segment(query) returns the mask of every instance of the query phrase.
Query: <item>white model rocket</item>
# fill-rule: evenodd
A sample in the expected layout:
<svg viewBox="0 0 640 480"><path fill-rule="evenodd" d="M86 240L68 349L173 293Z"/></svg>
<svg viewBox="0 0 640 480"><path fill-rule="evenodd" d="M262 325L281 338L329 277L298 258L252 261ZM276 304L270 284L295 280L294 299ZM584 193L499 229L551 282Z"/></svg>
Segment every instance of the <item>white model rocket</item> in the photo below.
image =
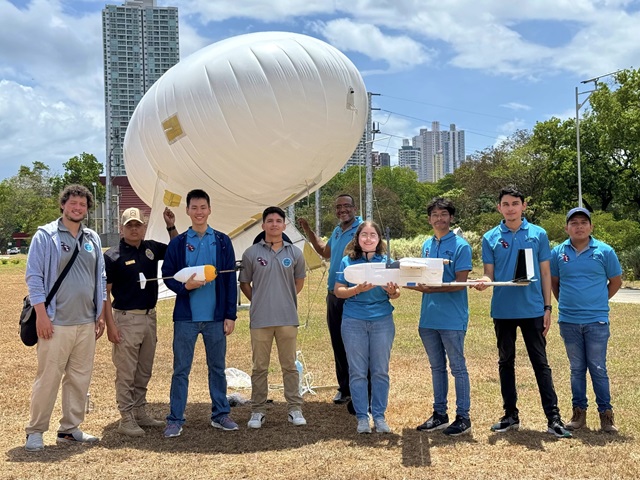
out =
<svg viewBox="0 0 640 480"><path fill-rule="evenodd" d="M186 284L191 276L195 274L194 280L210 282L216 278L218 273L214 265L200 265L202 266L185 267L172 276L147 279L141 271L139 275L139 281L141 289L145 289L147 281L156 281L160 279L165 279L172 278Z"/></svg>
<svg viewBox="0 0 640 480"><path fill-rule="evenodd" d="M393 263L362 263L348 266L344 270L344 276L347 281L353 284L370 283L374 285L387 285L390 281L400 286L417 286L421 284L434 287L455 285L464 286L478 285L479 281L455 282L443 282L444 264L450 260L439 258L403 258ZM525 286L536 280L534 276L533 254L532 249L521 249L518 253L514 277L511 281L493 282L484 282L485 285L494 286Z"/></svg>

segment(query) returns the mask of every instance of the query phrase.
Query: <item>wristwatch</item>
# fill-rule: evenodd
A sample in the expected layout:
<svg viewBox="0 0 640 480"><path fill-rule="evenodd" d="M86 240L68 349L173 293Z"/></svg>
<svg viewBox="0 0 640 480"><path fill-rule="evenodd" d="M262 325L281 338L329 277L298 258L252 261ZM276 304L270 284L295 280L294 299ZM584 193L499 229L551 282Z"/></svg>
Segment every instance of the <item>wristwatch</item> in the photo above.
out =
<svg viewBox="0 0 640 480"><path fill-rule="evenodd" d="M552 312L553 308L552 309L552 305L544 305L544 310L547 311Z"/></svg>
<svg viewBox="0 0 640 480"><path fill-rule="evenodd" d="M168 232L170 232L177 229L176 228L175 226L170 226L172 227L168 227L166 228Z"/></svg>

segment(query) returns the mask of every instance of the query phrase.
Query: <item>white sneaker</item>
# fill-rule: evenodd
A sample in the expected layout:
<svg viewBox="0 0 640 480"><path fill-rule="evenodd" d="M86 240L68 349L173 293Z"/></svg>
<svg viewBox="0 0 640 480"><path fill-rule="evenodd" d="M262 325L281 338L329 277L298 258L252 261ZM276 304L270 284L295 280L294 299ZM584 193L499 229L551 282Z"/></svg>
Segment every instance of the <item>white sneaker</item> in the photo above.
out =
<svg viewBox="0 0 640 480"><path fill-rule="evenodd" d="M36 433L28 434L26 439L25 450L31 452L41 451L44 450L43 433Z"/></svg>
<svg viewBox="0 0 640 480"><path fill-rule="evenodd" d="M357 429L357 433L360 434L367 434L371 433L371 429L370 425L369 420L368 418L364 419L360 419L358 420Z"/></svg>
<svg viewBox="0 0 640 480"><path fill-rule="evenodd" d="M77 430L71 433L62 433L58 432L57 436L56 443L60 444L69 443L75 443L92 444L98 442L99 438L92 435L85 433L80 430Z"/></svg>
<svg viewBox="0 0 640 480"><path fill-rule="evenodd" d="M266 415L262 413L258 412L253 412L255 413L252 413L251 417L247 424L248 428L259 429L265 421L266 417Z"/></svg>
<svg viewBox="0 0 640 480"><path fill-rule="evenodd" d="M307 423L301 411L299 410L294 410L289 412L288 419L289 422L296 426L302 426L307 424Z"/></svg>

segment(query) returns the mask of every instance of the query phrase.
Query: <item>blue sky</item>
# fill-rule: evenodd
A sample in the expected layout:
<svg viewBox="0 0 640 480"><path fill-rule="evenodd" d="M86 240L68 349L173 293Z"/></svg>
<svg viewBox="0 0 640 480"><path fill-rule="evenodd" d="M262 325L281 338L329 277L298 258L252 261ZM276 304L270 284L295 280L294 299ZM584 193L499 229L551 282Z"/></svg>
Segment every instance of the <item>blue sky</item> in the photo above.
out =
<svg viewBox="0 0 640 480"><path fill-rule="evenodd" d="M157 0L157 4L179 7L182 58L211 43L235 35L259 31L282 30L307 34L325 40L345 53L361 71L368 90L381 95L374 98L374 120L380 123L381 138L373 148L390 153L394 163L402 138L410 138L436 120L446 129L451 122L466 131L466 154L491 146L520 128L530 129L538 122L554 116L565 118L575 115L575 88L581 81L621 69L640 66L640 0L532 0L524 2L456 0ZM101 11L106 3L124 3L89 0L0 0L0 179L16 174L19 167L40 159L59 174L64 161L84 151L95 154L100 161L104 160L104 111L102 69Z"/></svg>

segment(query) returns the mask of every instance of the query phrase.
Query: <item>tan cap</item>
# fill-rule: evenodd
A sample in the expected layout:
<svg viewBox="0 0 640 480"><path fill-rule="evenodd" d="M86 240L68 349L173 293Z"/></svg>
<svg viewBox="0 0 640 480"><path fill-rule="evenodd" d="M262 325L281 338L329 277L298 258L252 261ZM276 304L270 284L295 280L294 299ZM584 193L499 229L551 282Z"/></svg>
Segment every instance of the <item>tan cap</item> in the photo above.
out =
<svg viewBox="0 0 640 480"><path fill-rule="evenodd" d="M143 224L145 223L143 219L142 215L139 209L133 207L127 209L123 211L122 218L122 225L125 225L131 221L137 221Z"/></svg>

